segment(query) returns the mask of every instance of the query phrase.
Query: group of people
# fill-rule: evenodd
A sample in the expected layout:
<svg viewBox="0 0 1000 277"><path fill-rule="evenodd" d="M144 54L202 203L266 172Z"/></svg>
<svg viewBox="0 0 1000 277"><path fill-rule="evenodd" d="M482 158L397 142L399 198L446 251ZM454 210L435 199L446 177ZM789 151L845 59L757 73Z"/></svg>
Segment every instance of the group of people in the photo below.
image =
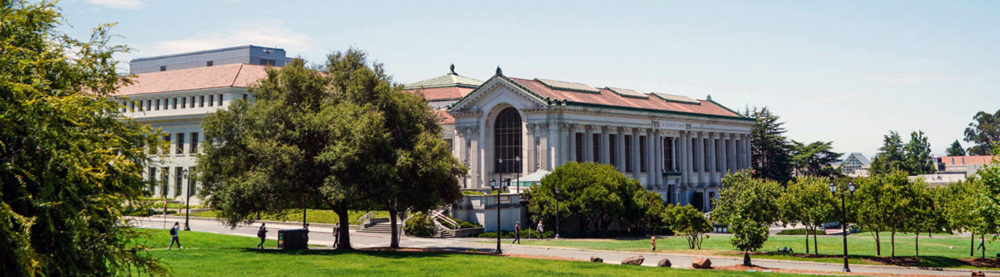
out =
<svg viewBox="0 0 1000 277"><path fill-rule="evenodd" d="M514 243L520 244L520 231L521 229L520 222L515 223L515 227L514 231L515 237L511 244L515 244ZM543 235L544 231L544 226L541 220L540 220L537 225L537 226L536 230L540 239Z"/></svg>

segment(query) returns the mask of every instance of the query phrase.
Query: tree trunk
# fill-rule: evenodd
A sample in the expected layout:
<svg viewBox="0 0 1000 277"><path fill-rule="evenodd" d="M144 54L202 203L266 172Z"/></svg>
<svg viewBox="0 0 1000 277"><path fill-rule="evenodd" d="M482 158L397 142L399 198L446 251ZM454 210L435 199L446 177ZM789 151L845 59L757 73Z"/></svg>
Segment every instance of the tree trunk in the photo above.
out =
<svg viewBox="0 0 1000 277"><path fill-rule="evenodd" d="M919 232L916 232L915 235L915 256L919 257Z"/></svg>
<svg viewBox="0 0 1000 277"><path fill-rule="evenodd" d="M338 215L339 221L339 234L337 250L351 250L350 235L348 210L346 205L341 204L334 206L334 212Z"/></svg>
<svg viewBox="0 0 1000 277"><path fill-rule="evenodd" d="M982 258L985 259L985 253L986 249L985 242L985 234L981 234L981 242L983 242L982 253Z"/></svg>
<svg viewBox="0 0 1000 277"><path fill-rule="evenodd" d="M891 231L891 257L895 258L894 257L895 251L894 237L896 230L895 232L895 228L892 228Z"/></svg>
<svg viewBox="0 0 1000 277"><path fill-rule="evenodd" d="M872 230L876 232L874 232L876 247L876 256L880 256L881 255L880 248L881 250L880 243L880 238L878 230Z"/></svg>
<svg viewBox="0 0 1000 277"><path fill-rule="evenodd" d="M743 265L746 266L752 266L752 265L748 250L747 252L746 250L745 252Z"/></svg>
<svg viewBox="0 0 1000 277"><path fill-rule="evenodd" d="M809 228L807 227L804 229L806 230L805 235L805 253L808 254L810 253L809 240Z"/></svg>
<svg viewBox="0 0 1000 277"><path fill-rule="evenodd" d="M818 255L818 245L816 231L817 233L818 228L819 227L815 226L813 228L813 250L814 254Z"/></svg>
<svg viewBox="0 0 1000 277"><path fill-rule="evenodd" d="M397 226L397 216L398 212L394 204L389 210L390 219L391 227L391 237L390 248L395 249L399 248L399 234Z"/></svg>
<svg viewBox="0 0 1000 277"><path fill-rule="evenodd" d="M974 253L975 245L974 246L975 240L975 234L976 233L972 232L969 234L971 235L970 246L970 257L974 257Z"/></svg>

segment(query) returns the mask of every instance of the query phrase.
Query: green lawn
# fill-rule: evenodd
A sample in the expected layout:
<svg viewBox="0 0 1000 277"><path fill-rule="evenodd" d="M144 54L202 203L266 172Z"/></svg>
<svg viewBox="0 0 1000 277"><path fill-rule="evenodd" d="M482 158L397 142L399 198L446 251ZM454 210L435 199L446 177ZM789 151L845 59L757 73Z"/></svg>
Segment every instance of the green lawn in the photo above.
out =
<svg viewBox="0 0 1000 277"><path fill-rule="evenodd" d="M969 267L957 259L969 257L970 238L950 235L935 235L929 239L925 233L920 236L920 261L912 265L939 267ZM553 240L523 240L524 244L534 245L607 250L640 251L650 251L649 238L635 238L633 239L575 239ZM743 254L729 244L730 234L711 234L702 245L703 250L689 250L685 239L681 237L658 237L657 242L657 251L683 252L739 256ZM817 236L820 245L819 252L821 257L806 257L787 255L752 255L759 258L839 263L843 261L841 257L843 248L841 236ZM848 244L851 263L868 264L879 264L870 258L876 255L874 239L868 232L849 236ZM805 253L805 235L774 235L769 238L760 251L774 252L777 247L789 247L794 249L796 253ZM911 257L915 254L913 234L896 234L896 256ZM881 234L882 256L887 258L890 253L889 233ZM987 257L994 257L1000 248L1000 242L991 242L987 241ZM812 248L812 240L810 236L810 248ZM982 253L977 250L976 255Z"/></svg>
<svg viewBox="0 0 1000 277"><path fill-rule="evenodd" d="M315 250L295 251L259 250L253 249L258 241L254 238L196 232L182 232L180 238L186 249L181 250L165 250L170 238L163 230L150 230L150 237L137 241L151 248L151 254L169 267L175 276L322 276L342 275L389 276L609 276L655 276L672 275L695 276L743 276L782 275L774 273L754 273L723 271L692 270L619 265L490 256L490 255L401 252L379 251L349 251ZM269 248L275 248L275 240L266 242Z"/></svg>
<svg viewBox="0 0 1000 277"><path fill-rule="evenodd" d="M306 215L308 223L339 223L339 217L331 210L320 210L308 209ZM267 220L301 222L302 218L302 210L294 210L283 216L273 215L262 215L260 219ZM369 211L352 211L354 210L348 212L350 224L355 225L360 217L367 213ZM203 217L217 217L216 211L208 210L210 211L192 212L190 216ZM388 211L374 211L374 217L389 217ZM184 215L182 213L177 215Z"/></svg>

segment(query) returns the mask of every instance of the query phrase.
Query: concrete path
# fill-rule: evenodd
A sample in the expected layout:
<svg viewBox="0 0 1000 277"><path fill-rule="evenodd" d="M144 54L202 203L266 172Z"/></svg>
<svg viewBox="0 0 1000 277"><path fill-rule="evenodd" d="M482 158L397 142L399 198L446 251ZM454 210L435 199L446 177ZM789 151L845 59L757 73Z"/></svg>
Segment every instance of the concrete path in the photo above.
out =
<svg viewBox="0 0 1000 277"><path fill-rule="evenodd" d="M502 249L504 254L513 255L548 256L588 261L591 256L601 257L605 263L617 264L627 257L637 255L645 256L644 266L655 266L660 259L667 258L677 268L689 268L693 259L701 257L710 257L713 266L728 266L742 264L742 257L693 255L687 254L594 250L571 248L518 245L511 245L509 240L503 240ZM496 248L495 240L489 240L473 238L453 238L449 239L402 237L400 241L400 247L411 248L492 251ZM935 276L970 276L973 270L864 265L853 265L849 265L853 274L868 274L910 276L914 275ZM837 274L841 272L843 265L839 264L798 261L772 260L752 257L754 264L766 268L816 271ZM255 237L259 224L231 228L216 220L191 218L191 229L195 231ZM351 231L351 244L355 248L389 247L389 234L364 233ZM331 228L312 228L310 230L309 244L332 245L333 240ZM164 216L131 218L131 224L138 227L160 229L164 227ZM285 224L268 223L270 239L276 239L278 229L288 229L301 228L301 225L293 223ZM176 221L183 225L183 218L166 217L167 229ZM1000 276L1000 271L984 271L989 276ZM180 238L183 242L183 232Z"/></svg>

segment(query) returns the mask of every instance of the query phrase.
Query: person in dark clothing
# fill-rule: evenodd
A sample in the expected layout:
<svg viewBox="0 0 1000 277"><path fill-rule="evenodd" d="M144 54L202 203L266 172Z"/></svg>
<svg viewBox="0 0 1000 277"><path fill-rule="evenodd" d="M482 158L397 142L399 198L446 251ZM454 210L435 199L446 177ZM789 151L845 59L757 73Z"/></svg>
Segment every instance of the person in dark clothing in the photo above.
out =
<svg viewBox="0 0 1000 277"><path fill-rule="evenodd" d="M334 242L332 246L333 248L337 248L339 243L339 230L340 232L339 226L338 224L334 224L332 228L333 228L333 230Z"/></svg>
<svg viewBox="0 0 1000 277"><path fill-rule="evenodd" d="M267 230L265 226L265 223L262 223L258 230L257 235L260 239L260 242L257 247L261 249L265 248L263 246L265 242Z"/></svg>
<svg viewBox="0 0 1000 277"><path fill-rule="evenodd" d="M169 247L168 245L168 250L172 249L172 247L176 241L179 248L179 249L183 249L179 240L178 234L179 230L179 223L177 222L176 221L173 227L169 229L169 234L170 234L172 238Z"/></svg>
<svg viewBox="0 0 1000 277"><path fill-rule="evenodd" d="M515 235L515 239L512 242L512 244L516 242L518 244L520 244L520 230L521 228L519 222L517 222L515 226L515 230L514 231Z"/></svg>

